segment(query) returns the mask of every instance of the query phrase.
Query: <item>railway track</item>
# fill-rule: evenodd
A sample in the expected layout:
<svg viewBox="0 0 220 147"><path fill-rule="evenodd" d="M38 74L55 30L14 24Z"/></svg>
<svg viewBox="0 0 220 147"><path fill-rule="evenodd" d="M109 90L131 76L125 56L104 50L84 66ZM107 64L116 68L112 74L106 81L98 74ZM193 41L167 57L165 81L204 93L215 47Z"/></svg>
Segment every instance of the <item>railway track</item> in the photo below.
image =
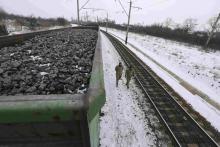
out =
<svg viewBox="0 0 220 147"><path fill-rule="evenodd" d="M133 53L123 44L117 39L108 33L104 33L109 39L127 65L132 65L135 70L135 77L139 85L140 85L146 96L150 101L158 115L160 120L164 125L169 135L172 140L173 146L178 147L218 147L218 145L199 125L178 103L169 93L158 81L152 74L151 69L147 66Z"/></svg>

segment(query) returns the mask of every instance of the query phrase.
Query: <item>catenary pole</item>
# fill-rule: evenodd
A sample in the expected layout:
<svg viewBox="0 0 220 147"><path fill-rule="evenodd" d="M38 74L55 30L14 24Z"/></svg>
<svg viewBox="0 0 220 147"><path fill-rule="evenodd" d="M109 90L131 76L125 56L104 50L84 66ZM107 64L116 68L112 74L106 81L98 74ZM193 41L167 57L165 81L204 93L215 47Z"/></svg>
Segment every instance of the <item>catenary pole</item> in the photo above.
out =
<svg viewBox="0 0 220 147"><path fill-rule="evenodd" d="M78 25L80 25L80 21L79 8L79 0L77 0L77 15Z"/></svg>
<svg viewBox="0 0 220 147"><path fill-rule="evenodd" d="M87 24L89 20L88 13L86 10L86 18Z"/></svg>
<svg viewBox="0 0 220 147"><path fill-rule="evenodd" d="M129 29L130 25L129 27L130 23L131 12L132 2L132 1L130 0L129 14L128 17L127 29L126 33L125 44L127 44L128 36Z"/></svg>
<svg viewBox="0 0 220 147"><path fill-rule="evenodd" d="M105 13L107 13L106 26L106 31L107 33L108 23L108 12Z"/></svg>
<svg viewBox="0 0 220 147"><path fill-rule="evenodd" d="M99 20L98 16L97 15L97 17L96 19L98 24Z"/></svg>
<svg viewBox="0 0 220 147"><path fill-rule="evenodd" d="M205 47L206 49L210 41L213 36L217 26L218 22L220 18L220 12L215 22L212 27L212 30L206 42Z"/></svg>
<svg viewBox="0 0 220 147"><path fill-rule="evenodd" d="M107 33L108 23L108 18L109 20L108 16L109 18L108 13L108 11L104 9L94 8L82 8L85 9L89 9L95 11L105 11L107 16L106 19L106 31ZM98 21L98 15L97 17L97 23Z"/></svg>

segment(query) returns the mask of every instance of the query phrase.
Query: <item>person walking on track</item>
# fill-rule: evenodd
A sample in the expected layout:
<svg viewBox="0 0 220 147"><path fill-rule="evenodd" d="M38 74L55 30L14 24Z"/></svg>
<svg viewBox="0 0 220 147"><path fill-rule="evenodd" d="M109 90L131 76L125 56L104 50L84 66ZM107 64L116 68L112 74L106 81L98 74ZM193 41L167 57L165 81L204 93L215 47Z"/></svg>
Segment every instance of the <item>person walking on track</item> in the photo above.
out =
<svg viewBox="0 0 220 147"><path fill-rule="evenodd" d="M116 75L116 87L118 87L118 81L121 79L123 71L123 67L121 62L119 62L119 64L115 67Z"/></svg>
<svg viewBox="0 0 220 147"><path fill-rule="evenodd" d="M131 79L134 75L134 70L131 64L127 69L125 73L125 77L127 81L126 80L126 85L129 90L129 83Z"/></svg>

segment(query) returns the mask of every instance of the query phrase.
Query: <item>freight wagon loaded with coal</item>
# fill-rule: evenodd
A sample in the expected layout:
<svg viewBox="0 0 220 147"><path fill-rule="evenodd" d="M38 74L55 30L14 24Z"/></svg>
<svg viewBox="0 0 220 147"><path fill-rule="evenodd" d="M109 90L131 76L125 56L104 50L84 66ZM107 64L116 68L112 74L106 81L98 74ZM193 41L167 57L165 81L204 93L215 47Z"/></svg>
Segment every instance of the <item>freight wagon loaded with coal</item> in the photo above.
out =
<svg viewBox="0 0 220 147"><path fill-rule="evenodd" d="M102 60L100 46L98 27L87 26L85 27L79 27L37 32L11 36L0 37L0 131L0 146L15 147L34 147L32 146L51 147L71 146L78 147L99 147L99 120L100 110L105 101L105 96L103 76Z"/></svg>

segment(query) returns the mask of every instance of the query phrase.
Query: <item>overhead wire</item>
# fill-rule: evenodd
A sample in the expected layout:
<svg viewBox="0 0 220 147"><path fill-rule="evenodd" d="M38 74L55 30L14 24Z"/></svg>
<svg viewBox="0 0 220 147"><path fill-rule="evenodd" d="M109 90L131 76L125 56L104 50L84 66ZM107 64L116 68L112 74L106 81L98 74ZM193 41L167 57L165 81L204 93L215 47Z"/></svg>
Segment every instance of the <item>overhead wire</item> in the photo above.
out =
<svg viewBox="0 0 220 147"><path fill-rule="evenodd" d="M82 6L79 10L82 10L85 5L87 5L90 0L87 0Z"/></svg>
<svg viewBox="0 0 220 147"><path fill-rule="evenodd" d="M128 16L128 14L121 2L122 1L118 0L119 3L126 15Z"/></svg>

